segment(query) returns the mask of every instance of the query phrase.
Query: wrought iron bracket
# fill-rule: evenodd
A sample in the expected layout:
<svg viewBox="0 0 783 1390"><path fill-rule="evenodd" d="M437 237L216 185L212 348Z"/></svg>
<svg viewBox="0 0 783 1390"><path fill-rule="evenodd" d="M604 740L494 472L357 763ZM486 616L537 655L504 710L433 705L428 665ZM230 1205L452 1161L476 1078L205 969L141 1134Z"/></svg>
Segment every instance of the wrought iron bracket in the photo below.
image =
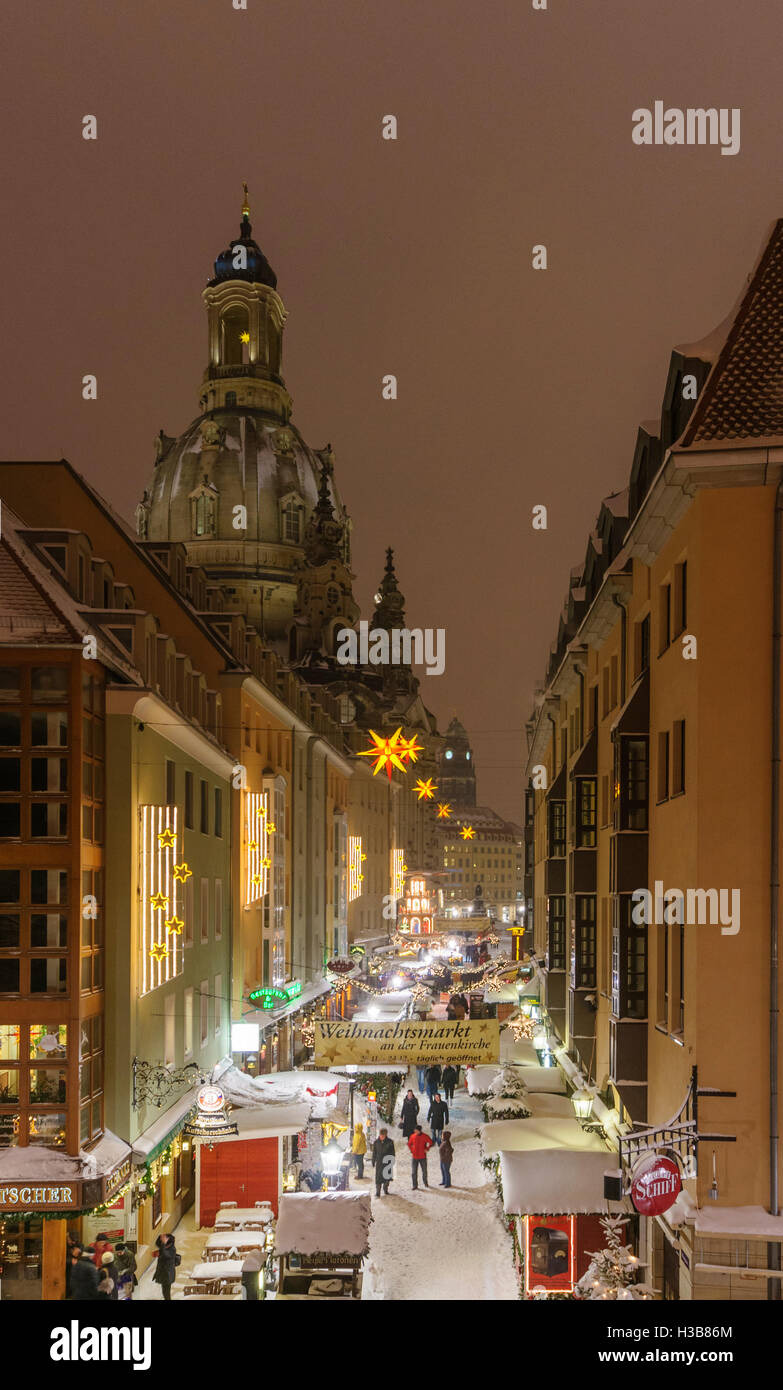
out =
<svg viewBox="0 0 783 1390"><path fill-rule="evenodd" d="M700 1097L719 1098L736 1098L736 1092L705 1088L699 1089L697 1069L694 1065L685 1098L678 1112L667 1125L634 1132L620 1137L618 1143L620 1165L624 1171L631 1169L645 1153L661 1149L673 1151L681 1162L684 1176L688 1178L696 1178L698 1170L698 1147L700 1142L736 1142L736 1135L698 1133L698 1102Z"/></svg>
<svg viewBox="0 0 783 1390"><path fill-rule="evenodd" d="M174 1091L195 1085L198 1080L204 1082L207 1078L197 1063L191 1063L178 1070L172 1070L161 1065L150 1063L134 1057L132 1065L132 1109L137 1110L144 1104L151 1103L158 1108L162 1107Z"/></svg>

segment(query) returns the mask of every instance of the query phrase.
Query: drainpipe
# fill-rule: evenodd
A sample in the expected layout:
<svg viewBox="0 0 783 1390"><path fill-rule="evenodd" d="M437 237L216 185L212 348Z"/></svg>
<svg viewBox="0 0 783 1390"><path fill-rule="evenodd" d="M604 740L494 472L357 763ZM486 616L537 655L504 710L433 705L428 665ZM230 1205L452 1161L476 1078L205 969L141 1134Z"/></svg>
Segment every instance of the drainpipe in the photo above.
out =
<svg viewBox="0 0 783 1390"><path fill-rule="evenodd" d="M624 705L626 698L626 677L627 655L627 613L625 603L616 593L612 595L613 603L621 610L621 709Z"/></svg>
<svg viewBox="0 0 783 1390"><path fill-rule="evenodd" d="M778 1149L778 1085L779 1018L778 1001L779 956L780 826L779 804L780 790L781 727L780 715L781 695L781 583L783 567L783 478L776 490L774 522L773 564L772 683L772 712L770 850L770 926L769 959L770 996L769 1007L769 1060L770 1082L769 1137L770 1170L769 1189L769 1210L774 1217L779 1214ZM768 1245L768 1268L780 1269L780 1244ZM781 1282L780 1278L768 1280L768 1299L775 1302L781 1300Z"/></svg>

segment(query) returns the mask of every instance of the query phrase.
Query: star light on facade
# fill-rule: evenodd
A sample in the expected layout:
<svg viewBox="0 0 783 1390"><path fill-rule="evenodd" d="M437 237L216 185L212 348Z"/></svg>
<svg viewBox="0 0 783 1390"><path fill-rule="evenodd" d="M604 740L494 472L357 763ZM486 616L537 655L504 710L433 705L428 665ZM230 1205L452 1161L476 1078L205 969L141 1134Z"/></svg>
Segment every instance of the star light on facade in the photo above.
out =
<svg viewBox="0 0 783 1390"><path fill-rule="evenodd" d="M392 766L405 773L407 769L402 759L405 755L403 745L406 741L400 738L402 730L400 726L391 737L378 736L373 730L369 731L370 737L373 741L374 747L359 752L358 756L372 757L376 760L372 775L376 775L380 770L385 768L390 781L392 774Z"/></svg>
<svg viewBox="0 0 783 1390"><path fill-rule="evenodd" d="M472 826L466 825L461 828L460 833L461 837L466 841L474 838L475 832Z"/></svg>
<svg viewBox="0 0 783 1390"><path fill-rule="evenodd" d="M418 779L415 785L415 789L418 794L418 800L427 799L433 799L437 788L434 783L432 778L426 780Z"/></svg>
<svg viewBox="0 0 783 1390"><path fill-rule="evenodd" d="M249 343L250 339L250 334L246 331L240 334L240 341L243 343Z"/></svg>
<svg viewBox="0 0 783 1390"><path fill-rule="evenodd" d="M169 900L168 896L159 891L150 897L149 901L154 910L163 910L168 906Z"/></svg>
<svg viewBox="0 0 783 1390"><path fill-rule="evenodd" d="M414 762L417 761L418 754L424 751L423 745L417 744L416 738L416 734L412 738L408 739L402 738L400 741L400 751L402 758L406 761Z"/></svg>
<svg viewBox="0 0 783 1390"><path fill-rule="evenodd" d="M166 932L176 935L180 935L183 930L184 924L183 920L176 916L166 920L165 925Z"/></svg>
<svg viewBox="0 0 783 1390"><path fill-rule="evenodd" d="M164 942L156 942L149 948L149 954L158 964L169 954L168 947Z"/></svg>
<svg viewBox="0 0 783 1390"><path fill-rule="evenodd" d="M192 871L186 862L173 866L173 876L175 880L180 882L185 883L190 876L192 876Z"/></svg>
<svg viewBox="0 0 783 1390"><path fill-rule="evenodd" d="M446 803L439 803L437 809L437 818L442 819L450 818L452 813L452 808L450 804Z"/></svg>
<svg viewBox="0 0 783 1390"><path fill-rule="evenodd" d="M159 845L164 848L174 848L176 844L176 833L168 827L157 834L157 838Z"/></svg>

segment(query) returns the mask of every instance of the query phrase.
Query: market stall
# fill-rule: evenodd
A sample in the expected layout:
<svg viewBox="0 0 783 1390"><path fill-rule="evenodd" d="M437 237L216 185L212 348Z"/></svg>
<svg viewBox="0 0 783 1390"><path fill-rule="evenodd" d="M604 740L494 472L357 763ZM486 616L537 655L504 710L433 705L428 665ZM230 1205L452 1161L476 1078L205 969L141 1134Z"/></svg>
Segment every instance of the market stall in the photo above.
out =
<svg viewBox="0 0 783 1390"><path fill-rule="evenodd" d="M280 1261L277 1298L293 1299L316 1298L361 1299L362 1264L369 1247L369 1227L372 1220L371 1201L369 1194L342 1192L284 1194L281 1198L275 1249Z"/></svg>

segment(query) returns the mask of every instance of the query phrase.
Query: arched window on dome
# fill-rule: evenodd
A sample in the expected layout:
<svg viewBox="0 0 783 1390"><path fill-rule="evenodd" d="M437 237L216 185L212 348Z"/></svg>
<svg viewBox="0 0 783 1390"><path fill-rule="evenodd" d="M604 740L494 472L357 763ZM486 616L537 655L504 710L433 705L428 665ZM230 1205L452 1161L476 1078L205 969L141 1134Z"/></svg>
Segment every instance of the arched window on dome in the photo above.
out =
<svg viewBox="0 0 783 1390"><path fill-rule="evenodd" d="M342 724L348 724L352 723L356 715L356 706L349 694L342 694L339 698L340 719Z"/></svg>
<svg viewBox="0 0 783 1390"><path fill-rule="evenodd" d="M226 407L236 407L237 401L237 393L234 391L227 391L225 398L225 403Z"/></svg>
<svg viewBox="0 0 783 1390"><path fill-rule="evenodd" d="M249 318L247 308L234 305L224 311L220 320L220 362L224 365L237 365L249 362Z"/></svg>
<svg viewBox="0 0 783 1390"><path fill-rule="evenodd" d="M298 545L302 543L302 536L304 513L304 502L297 492L290 492L280 499L279 512L280 538L285 543Z"/></svg>
<svg viewBox="0 0 783 1390"><path fill-rule="evenodd" d="M215 488L209 483L205 481L190 495L191 515L191 528L193 537L207 537L216 535L217 508L217 494Z"/></svg>

